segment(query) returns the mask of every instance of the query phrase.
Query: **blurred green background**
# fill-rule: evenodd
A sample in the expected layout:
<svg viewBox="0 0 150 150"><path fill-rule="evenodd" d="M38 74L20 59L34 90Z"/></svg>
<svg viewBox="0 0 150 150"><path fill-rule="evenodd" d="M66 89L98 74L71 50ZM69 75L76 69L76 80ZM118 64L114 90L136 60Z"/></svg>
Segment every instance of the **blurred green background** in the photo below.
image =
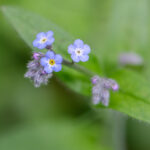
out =
<svg viewBox="0 0 150 150"><path fill-rule="evenodd" d="M88 106L88 100L81 96L74 93L59 83L55 77L51 80L48 86L36 89L28 80L24 78L24 74L26 71L26 65L31 56L31 51L29 47L27 47L0 12L0 71L0 149L3 150L71 150L150 150L150 145L149 141L150 137L150 127L149 125L130 118L120 113L105 109L99 110L94 110ZM101 40L105 34L105 28L111 18L112 10L116 7L123 7L123 3L130 3L130 1L120 0L44 0L40 1L34 0L0 0L0 5L16 5L37 13L51 20L76 37L86 41L100 57L100 51L95 50L100 46ZM142 0L130 0L136 5L139 1L142 2Z"/></svg>

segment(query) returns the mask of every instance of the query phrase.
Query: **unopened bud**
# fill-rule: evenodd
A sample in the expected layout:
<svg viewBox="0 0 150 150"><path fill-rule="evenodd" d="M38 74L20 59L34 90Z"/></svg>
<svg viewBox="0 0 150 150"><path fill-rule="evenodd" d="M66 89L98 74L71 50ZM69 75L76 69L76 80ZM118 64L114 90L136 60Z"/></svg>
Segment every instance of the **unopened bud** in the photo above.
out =
<svg viewBox="0 0 150 150"><path fill-rule="evenodd" d="M124 53L120 54L119 59L119 63L124 66L126 65L130 65L135 66L143 65L143 58L139 55L135 53L131 52L127 53Z"/></svg>

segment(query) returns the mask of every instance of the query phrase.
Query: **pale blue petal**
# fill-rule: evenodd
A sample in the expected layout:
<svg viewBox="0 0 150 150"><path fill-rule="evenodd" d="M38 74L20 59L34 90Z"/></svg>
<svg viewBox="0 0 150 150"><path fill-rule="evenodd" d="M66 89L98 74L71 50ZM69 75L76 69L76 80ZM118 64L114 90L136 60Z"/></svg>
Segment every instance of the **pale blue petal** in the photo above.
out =
<svg viewBox="0 0 150 150"><path fill-rule="evenodd" d="M75 62L79 62L80 61L79 56L75 55L71 55L72 60Z"/></svg>
<svg viewBox="0 0 150 150"><path fill-rule="evenodd" d="M82 55L81 57L80 55L80 59L83 63L84 62L88 61L89 57L88 55Z"/></svg>
<svg viewBox="0 0 150 150"><path fill-rule="evenodd" d="M37 47L37 48L42 49L46 48L47 44L45 43L39 43Z"/></svg>
<svg viewBox="0 0 150 150"><path fill-rule="evenodd" d="M54 72L53 71L53 69L48 65L44 67L44 71L49 74L50 73Z"/></svg>
<svg viewBox="0 0 150 150"><path fill-rule="evenodd" d="M56 64L53 68L54 71L57 72L61 71L62 67L61 64Z"/></svg>
<svg viewBox="0 0 150 150"><path fill-rule="evenodd" d="M55 40L53 37L49 39L48 40L46 43L48 45L52 45L52 44Z"/></svg>
<svg viewBox="0 0 150 150"><path fill-rule="evenodd" d="M38 39L37 39L33 41L33 45L34 47L38 47L39 45L40 44Z"/></svg>
<svg viewBox="0 0 150 150"><path fill-rule="evenodd" d="M57 54L56 56L55 54L55 60L56 64L58 64L62 63L63 59L61 55Z"/></svg>
<svg viewBox="0 0 150 150"><path fill-rule="evenodd" d="M53 35L53 31L48 31L46 34L47 38L51 38Z"/></svg>
<svg viewBox="0 0 150 150"><path fill-rule="evenodd" d="M85 44L83 48L83 53L85 54L89 54L91 50L89 46L90 45Z"/></svg>
<svg viewBox="0 0 150 150"><path fill-rule="evenodd" d="M42 66L46 66L48 63L48 58L44 57L42 59L41 57L40 63Z"/></svg>
<svg viewBox="0 0 150 150"><path fill-rule="evenodd" d="M47 35L43 32L39 32L41 33L38 33L36 37L39 38L45 37Z"/></svg>
<svg viewBox="0 0 150 150"><path fill-rule="evenodd" d="M74 41L74 45L78 48L82 48L84 45L83 41L79 39L78 39Z"/></svg>
<svg viewBox="0 0 150 150"><path fill-rule="evenodd" d="M50 51L48 51L45 56L49 58L50 59L54 59L55 57L55 56L54 52Z"/></svg>
<svg viewBox="0 0 150 150"><path fill-rule="evenodd" d="M75 49L74 44L73 46L72 44L68 46L68 52L69 54L73 54L75 51Z"/></svg>

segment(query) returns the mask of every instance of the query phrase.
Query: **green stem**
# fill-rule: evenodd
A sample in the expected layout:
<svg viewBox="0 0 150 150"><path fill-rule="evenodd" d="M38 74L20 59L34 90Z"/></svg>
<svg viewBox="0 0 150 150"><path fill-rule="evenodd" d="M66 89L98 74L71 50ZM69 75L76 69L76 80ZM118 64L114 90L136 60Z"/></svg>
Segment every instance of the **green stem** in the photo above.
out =
<svg viewBox="0 0 150 150"><path fill-rule="evenodd" d="M63 62L63 64L71 68L73 68L78 71L90 77L94 76L96 74L83 67L78 65L73 62L68 61L64 59Z"/></svg>

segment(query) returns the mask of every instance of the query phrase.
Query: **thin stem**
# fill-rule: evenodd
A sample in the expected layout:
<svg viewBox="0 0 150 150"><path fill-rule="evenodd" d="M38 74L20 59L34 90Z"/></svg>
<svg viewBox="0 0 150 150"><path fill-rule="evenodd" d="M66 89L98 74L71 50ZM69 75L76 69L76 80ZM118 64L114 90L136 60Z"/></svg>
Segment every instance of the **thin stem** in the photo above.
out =
<svg viewBox="0 0 150 150"><path fill-rule="evenodd" d="M84 74L89 76L90 77L94 76L95 74L87 69L74 63L75 62L71 62L69 61L64 59L62 64L63 64L69 67L73 68L78 71Z"/></svg>
<svg viewBox="0 0 150 150"><path fill-rule="evenodd" d="M124 150L128 149L126 147L126 139L125 141L126 134L125 136L126 132L126 116L124 116L117 112L115 112L114 111L113 116L115 116L113 119L112 123L113 122L114 129L113 127L114 131L113 132L114 146L116 150Z"/></svg>

